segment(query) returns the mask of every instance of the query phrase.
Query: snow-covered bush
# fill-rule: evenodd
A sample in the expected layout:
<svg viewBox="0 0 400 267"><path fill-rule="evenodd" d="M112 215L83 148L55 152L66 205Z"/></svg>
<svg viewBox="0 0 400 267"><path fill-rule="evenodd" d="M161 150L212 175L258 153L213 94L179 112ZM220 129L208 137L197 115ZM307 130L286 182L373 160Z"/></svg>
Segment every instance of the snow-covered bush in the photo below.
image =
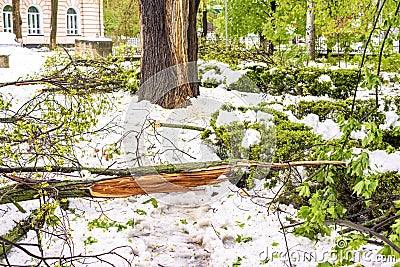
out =
<svg viewBox="0 0 400 267"><path fill-rule="evenodd" d="M263 92L278 95L285 93L299 95L328 96L337 99L344 99L348 98L356 87L357 77L357 70L340 69L336 70L313 68L275 68L272 73L269 68L263 68L258 66L253 68L248 72L246 74L259 88ZM326 82L327 78L325 77L330 77L330 82ZM322 82L321 77L325 80Z"/></svg>

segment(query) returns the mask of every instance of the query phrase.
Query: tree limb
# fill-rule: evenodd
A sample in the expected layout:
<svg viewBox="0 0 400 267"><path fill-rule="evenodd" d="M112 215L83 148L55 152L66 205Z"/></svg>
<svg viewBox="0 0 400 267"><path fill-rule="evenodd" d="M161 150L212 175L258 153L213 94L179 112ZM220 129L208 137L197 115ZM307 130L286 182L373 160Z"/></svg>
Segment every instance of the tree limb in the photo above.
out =
<svg viewBox="0 0 400 267"><path fill-rule="evenodd" d="M337 161L306 161L279 163L266 163L241 160L226 160L224 161L215 161L169 165L147 166L121 170L111 169L82 168L72 167L57 167L15 168L6 168L0 169L0 173L10 173L2 175L18 183L0 188L0 204L23 201L37 198L40 194L45 194L61 198L92 197L124 197L141 194L154 193L179 192L192 190L193 187L208 185L218 183L230 179L220 175L229 173L235 168L256 166L264 168L279 169L300 166L345 165L345 162ZM16 176L14 172L57 172L64 173L87 170L94 174L118 176L91 180L37 180Z"/></svg>
<svg viewBox="0 0 400 267"><path fill-rule="evenodd" d="M334 220L329 220L324 223L329 224L337 224L351 228L355 230L369 234L381 240L388 245L394 250L398 253L400 253L400 247L397 246L387 238L384 236L378 233L372 229L357 224L350 221L345 220L341 219L336 219Z"/></svg>

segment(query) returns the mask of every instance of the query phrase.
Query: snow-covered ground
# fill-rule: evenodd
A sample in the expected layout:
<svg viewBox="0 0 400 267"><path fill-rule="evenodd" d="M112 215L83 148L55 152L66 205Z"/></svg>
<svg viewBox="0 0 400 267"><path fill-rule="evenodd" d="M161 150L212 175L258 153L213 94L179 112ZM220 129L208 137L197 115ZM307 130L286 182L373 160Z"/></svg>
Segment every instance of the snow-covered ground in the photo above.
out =
<svg viewBox="0 0 400 267"><path fill-rule="evenodd" d="M58 230L61 238L54 238L47 234L42 242L45 249L43 256L55 257L53 264L57 263L56 258L61 255L97 255L97 258L81 258L74 266L120 266L204 266L289 266L289 261L286 252L288 247L292 266L314 266L327 260L334 261L335 255L330 253L338 234L335 230L330 237L325 237L316 242L282 231L282 224L289 225L288 217L294 217L297 211L291 206L281 205L278 213L275 206L268 206L268 199L274 196L275 191L262 189L262 185L255 186L259 197L250 198L234 185L227 181L218 186L207 186L193 192L144 195L120 199L70 199L68 212L57 208L56 215L63 219ZM237 106L250 106L262 101L279 101L285 105L303 100L316 100L316 97L274 96L225 90L223 84L214 89L201 88L201 96L192 100L192 106L174 110L165 110L146 101L137 102L137 98L126 93L113 93L117 103L114 111L102 116L101 123L117 117L121 127L119 132L109 136L94 136L90 143L82 143L82 164L94 166L107 162L100 162L93 147L101 147L117 140L128 130L140 130L149 119L159 122L177 123L208 127L210 115L224 103L230 103ZM214 160L219 159L209 147L199 141L199 132L179 129L160 129L161 135L170 138L160 142L166 151L156 159L160 162L181 162ZM0 83L16 81L19 77L36 72L50 53L41 53L22 48L7 48L1 48L1 53L10 54L10 69L0 69ZM341 135L338 125L331 120L320 121L317 115L311 114L299 121L289 111L285 111L292 120L302 122L310 126L325 139L337 138ZM395 170L400 172L400 152L388 154L384 151L374 151L369 153L372 165L379 171ZM377 254L379 246L367 245L356 253L356 261L365 266L392 266L393 262L382 262L386 259ZM29 213L22 214L13 204L0 206L0 234L4 234ZM0 89L0 93L13 97L17 106L33 96L38 88L34 86L7 86ZM155 137L149 134L137 144L133 137L124 142L124 153L119 159L118 167L126 166L126 160L132 156L129 152L136 147L144 149ZM27 253L14 247L7 260L13 265L29 265L33 263ZM226 78L228 83L236 79L235 72L225 67L216 79ZM260 114L250 113L235 115L237 120L257 120ZM36 243L36 233L31 230L22 243ZM26 211L34 209L39 204L36 200L22 203ZM246 143L258 142L258 135L249 131ZM394 115L387 112L387 124L399 123ZM168 152L171 139L178 149L184 152ZM154 159L152 151L146 150L148 160L142 163L150 164ZM32 253L41 255L37 248L24 246ZM221 118L221 123L233 120L226 115ZM284 109L278 103L275 109ZM236 72L238 77L243 72ZM160 148L151 148L155 151Z"/></svg>

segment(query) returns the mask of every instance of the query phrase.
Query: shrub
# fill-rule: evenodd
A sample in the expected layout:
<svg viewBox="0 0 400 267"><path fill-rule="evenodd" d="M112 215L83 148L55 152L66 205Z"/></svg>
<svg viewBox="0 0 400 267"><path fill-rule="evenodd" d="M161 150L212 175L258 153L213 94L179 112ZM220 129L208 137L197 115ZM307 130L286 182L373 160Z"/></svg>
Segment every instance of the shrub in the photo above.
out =
<svg viewBox="0 0 400 267"><path fill-rule="evenodd" d="M262 92L278 95L286 93L298 95L328 96L337 99L347 99L351 94L356 86L357 78L357 70L345 70L341 69L335 70L330 70L314 68L267 68L258 66L251 69L247 74L247 75L259 88Z"/></svg>
<svg viewBox="0 0 400 267"><path fill-rule="evenodd" d="M296 104L289 105L288 109L292 111L295 116L300 119L310 114L314 114L318 115L321 121L328 119L332 119L336 122L338 121L338 117L341 115L346 119L352 117L359 121L364 121L369 122L374 121L378 124L384 123L385 117L384 113L376 110L375 100L371 98L366 100L356 100L354 110L352 115L351 113L352 99L342 100L328 101L330 100L306 101L302 100Z"/></svg>

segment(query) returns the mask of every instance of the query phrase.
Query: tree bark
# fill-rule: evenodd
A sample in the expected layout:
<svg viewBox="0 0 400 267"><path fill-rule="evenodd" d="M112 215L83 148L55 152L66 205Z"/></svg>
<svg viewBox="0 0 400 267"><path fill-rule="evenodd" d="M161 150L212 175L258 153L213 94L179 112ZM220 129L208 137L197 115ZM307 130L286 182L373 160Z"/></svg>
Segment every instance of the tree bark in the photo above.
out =
<svg viewBox="0 0 400 267"><path fill-rule="evenodd" d="M22 28L21 30L22 21L20 13L20 0L12 0L12 10L13 28L13 32L16 36L17 40L21 45L22 47Z"/></svg>
<svg viewBox="0 0 400 267"><path fill-rule="evenodd" d="M307 6L306 27L306 44L307 52L311 60L314 61L316 56L315 51L315 38L316 40L315 26L314 19L315 21L314 6L314 0L307 0Z"/></svg>
<svg viewBox="0 0 400 267"><path fill-rule="evenodd" d="M139 91L139 101L144 100L148 100L165 108L175 108L187 104L188 98L199 96L198 84L197 67L195 62L197 59L197 47L196 16L200 0L139 0L141 16L141 75L140 79L141 83L141 87Z"/></svg>
<svg viewBox="0 0 400 267"><path fill-rule="evenodd" d="M55 49L57 45L56 37L57 33L57 23L58 5L58 0L51 0L51 27L50 38L50 42L49 46L51 51L55 50Z"/></svg>
<svg viewBox="0 0 400 267"><path fill-rule="evenodd" d="M0 260L4 259L8 253L13 247L12 245L5 243L4 245L3 240L4 239L13 243L16 243L22 239L30 230L34 230L37 225L34 224L38 222L34 220L36 219L40 211L41 210L35 210L31 213L32 214L23 220L18 222L16 226L5 234L1 236L0 237L0 242L3 243L0 248Z"/></svg>

